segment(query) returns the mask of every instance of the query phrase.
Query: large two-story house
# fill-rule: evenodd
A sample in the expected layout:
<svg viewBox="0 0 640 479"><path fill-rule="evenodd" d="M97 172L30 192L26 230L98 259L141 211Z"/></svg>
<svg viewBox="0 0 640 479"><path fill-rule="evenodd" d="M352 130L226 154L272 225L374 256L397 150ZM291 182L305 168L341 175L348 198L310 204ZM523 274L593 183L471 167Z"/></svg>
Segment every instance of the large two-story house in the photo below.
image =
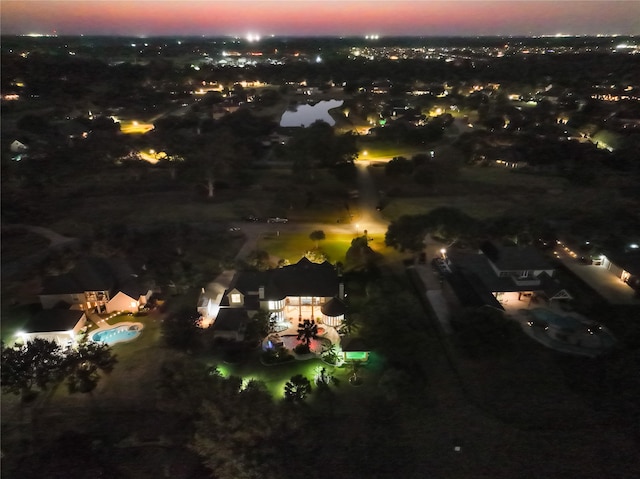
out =
<svg viewBox="0 0 640 479"><path fill-rule="evenodd" d="M272 319L279 329L295 328L300 320L313 319L318 323L336 327L340 325L344 317L345 309L344 300L344 286L334 266L327 262L319 264L314 263L303 257L298 263L280 268L259 272L237 272L223 296L218 308L212 308L210 302L205 299L200 302L199 312L205 319L212 320L206 316L215 313L212 326L215 336L237 340L243 340L246 323L260 309L268 311Z"/></svg>

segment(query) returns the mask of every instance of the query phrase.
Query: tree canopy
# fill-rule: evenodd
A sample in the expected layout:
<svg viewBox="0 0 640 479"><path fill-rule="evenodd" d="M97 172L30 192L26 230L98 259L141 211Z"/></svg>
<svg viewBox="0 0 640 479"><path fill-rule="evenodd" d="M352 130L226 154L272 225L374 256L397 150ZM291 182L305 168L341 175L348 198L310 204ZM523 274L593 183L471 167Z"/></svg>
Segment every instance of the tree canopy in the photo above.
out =
<svg viewBox="0 0 640 479"><path fill-rule="evenodd" d="M66 378L69 392L90 392L95 388L100 378L99 371L110 373L117 362L108 345L89 341L83 341L75 348L68 348L64 350L56 342L37 338L22 345L16 345L12 347L2 347L2 363L1 378L2 386L5 391L22 395L23 400L32 397L34 387L44 390Z"/></svg>
<svg viewBox="0 0 640 479"><path fill-rule="evenodd" d="M453 242L458 239L473 236L479 226L476 220L456 208L448 207L439 207L426 214L420 215L404 215L390 224L385 237L386 244L400 250L420 251L424 246L424 239L427 234L439 237L449 242Z"/></svg>

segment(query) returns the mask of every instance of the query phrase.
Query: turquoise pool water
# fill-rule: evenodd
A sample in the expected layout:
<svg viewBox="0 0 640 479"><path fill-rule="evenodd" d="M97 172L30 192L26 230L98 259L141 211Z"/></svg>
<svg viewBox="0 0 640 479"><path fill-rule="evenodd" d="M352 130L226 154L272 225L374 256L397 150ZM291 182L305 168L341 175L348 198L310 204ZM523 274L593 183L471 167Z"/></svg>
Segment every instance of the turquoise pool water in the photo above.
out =
<svg viewBox="0 0 640 479"><path fill-rule="evenodd" d="M114 327L109 329L97 331L90 336L90 339L97 342L102 342L111 345L121 342L130 341L138 337L141 332L141 324L127 324Z"/></svg>
<svg viewBox="0 0 640 479"><path fill-rule="evenodd" d="M585 327L584 323L575 318L568 316L561 316L549 310L540 308L530 310L530 313L538 320L544 321L551 325L553 325L563 329L572 330L576 330Z"/></svg>

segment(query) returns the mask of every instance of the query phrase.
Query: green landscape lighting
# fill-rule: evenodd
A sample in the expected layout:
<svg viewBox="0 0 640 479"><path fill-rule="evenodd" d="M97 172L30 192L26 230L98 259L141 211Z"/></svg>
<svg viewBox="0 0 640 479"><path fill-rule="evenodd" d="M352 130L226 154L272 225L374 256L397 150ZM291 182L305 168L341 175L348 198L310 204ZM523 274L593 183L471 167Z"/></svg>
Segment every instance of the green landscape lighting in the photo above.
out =
<svg viewBox="0 0 640 479"><path fill-rule="evenodd" d="M367 356L367 352L347 352L345 353L347 361L348 360L366 360Z"/></svg>

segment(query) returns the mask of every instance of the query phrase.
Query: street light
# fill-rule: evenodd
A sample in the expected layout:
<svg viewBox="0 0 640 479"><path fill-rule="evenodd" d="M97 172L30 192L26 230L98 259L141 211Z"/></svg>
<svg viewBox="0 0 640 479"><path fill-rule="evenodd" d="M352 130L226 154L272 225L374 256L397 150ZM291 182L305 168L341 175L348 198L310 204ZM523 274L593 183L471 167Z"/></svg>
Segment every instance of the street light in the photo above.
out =
<svg viewBox="0 0 640 479"><path fill-rule="evenodd" d="M444 248L440 249L440 252L442 256L442 259L446 259L446 250L447 249Z"/></svg>

